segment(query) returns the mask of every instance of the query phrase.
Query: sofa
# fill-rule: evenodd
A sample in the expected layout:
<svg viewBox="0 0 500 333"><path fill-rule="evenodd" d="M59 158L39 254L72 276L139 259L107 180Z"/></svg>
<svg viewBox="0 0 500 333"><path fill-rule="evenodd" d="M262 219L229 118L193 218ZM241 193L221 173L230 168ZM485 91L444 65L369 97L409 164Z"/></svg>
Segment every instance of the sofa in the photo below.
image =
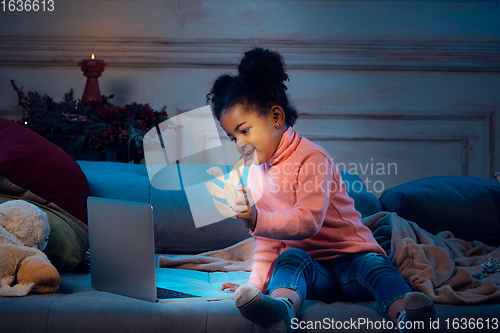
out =
<svg viewBox="0 0 500 333"><path fill-rule="evenodd" d="M0 144L0 186L0 193L10 198L22 197L46 207L55 215L72 217L64 226L60 225L52 230L54 237L48 244L49 257L61 272L62 281L57 292L50 294L33 294L17 298L0 298L0 322L1 332L279 332L286 331L281 324L265 330L243 318L231 300L180 302L162 304L143 301L93 289L86 264L86 214L81 210L72 210L57 198L45 199L68 184L76 190L73 205L83 205L88 195L106 198L149 203L154 207L155 250L158 256L164 254L192 254L225 248L248 238L249 234L242 223L230 218L201 228L195 227L183 186L205 172L210 166L201 164L171 164L165 170L167 179L181 178L181 188L159 189L152 186L145 165L113 162L67 161L66 171L70 166L75 171L62 183L50 189L58 180L62 170L56 170L56 177L45 185L50 191L41 195L34 185L37 180L21 185L20 176L9 172L5 165L11 163L4 147ZM496 246L500 245L500 183L494 179L454 176L445 176L417 180L388 189L378 199L364 187L352 186L349 195L354 199L357 210L365 217L384 211L390 211L435 233L449 230L467 241L477 240ZM387 317L373 299L360 302L340 301L329 304L306 299L293 325L296 331L381 332L390 331ZM448 332L460 330L467 332L494 331L500 324L500 301L494 300L475 305L453 304L435 304L439 321L435 332ZM157 268L157 278L183 281L220 289L222 282L245 283L250 273L246 271L226 272L207 272L169 268ZM23 150L33 149L30 156L42 149L56 149L51 146L33 147L33 141L27 140ZM346 184L360 182L356 175L341 173ZM56 167L47 161L46 177ZM500 287L500 274L496 272L497 281ZM3 132L0 124L0 140ZM58 163L67 158L60 157Z"/></svg>
<svg viewBox="0 0 500 333"><path fill-rule="evenodd" d="M20 298L0 298L2 332L112 332L116 331L173 332L256 332L264 330L245 320L234 306L234 301L200 302L181 302L166 304L155 304L95 290L91 287L90 274L70 272L63 273L60 288L55 294L39 295L34 294ZM155 189L150 183L145 165L110 162L78 161L80 166L86 176L92 196L151 203L154 208L155 247L158 254L192 254L227 247L249 237L248 230L231 218L199 229L194 226L185 194L182 189L168 191ZM374 301L358 302L338 302L330 304L307 300L299 313L296 327L310 327L319 321L323 322L323 329L334 327L335 323L363 319L362 326L351 326L343 331L358 331L383 332L385 316ZM399 206L399 214L411 214L412 206L406 207L411 196L408 192L419 187L421 181L387 190L378 201L367 189L350 193L363 216L367 216L392 206ZM245 282L249 272L214 273L158 268L158 279L168 278L203 281L207 286L217 288L225 281ZM444 320L456 318L499 318L500 303L472 306L463 306L436 304L441 326L438 331L447 331ZM480 223L471 229L473 238L481 238L486 241L499 241L498 229L492 230L486 218L479 216L486 226L483 230ZM447 183L451 185L470 180L483 183L496 189L496 180L487 180L457 177L438 177L425 182L437 184L439 189ZM209 167L205 165L174 165L171 171L180 173L183 179L197 173L202 173ZM343 173L344 182L355 182L359 180L355 175ZM453 230L453 225L433 226L433 230ZM487 205L482 213L488 216L491 206ZM457 224L457 232L463 231L463 226ZM282 327L273 327L273 331L283 331ZM334 318L335 322L328 321L324 322L325 318ZM402 193L406 193L406 198L401 200Z"/></svg>

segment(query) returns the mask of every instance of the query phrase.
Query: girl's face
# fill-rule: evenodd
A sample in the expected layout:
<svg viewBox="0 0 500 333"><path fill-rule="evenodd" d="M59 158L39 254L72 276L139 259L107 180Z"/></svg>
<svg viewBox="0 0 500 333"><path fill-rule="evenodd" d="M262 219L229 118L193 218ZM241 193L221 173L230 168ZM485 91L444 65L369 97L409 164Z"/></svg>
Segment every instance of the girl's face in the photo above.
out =
<svg viewBox="0 0 500 333"><path fill-rule="evenodd" d="M238 151L245 157L246 161L251 160L255 164L263 164L269 160L277 148L280 142L285 129L284 116L283 110L278 106L273 106L267 115L262 115L256 111L248 110L241 105L236 105L223 112L220 118L220 124L231 140L236 143ZM275 128L278 123L280 125L279 129Z"/></svg>

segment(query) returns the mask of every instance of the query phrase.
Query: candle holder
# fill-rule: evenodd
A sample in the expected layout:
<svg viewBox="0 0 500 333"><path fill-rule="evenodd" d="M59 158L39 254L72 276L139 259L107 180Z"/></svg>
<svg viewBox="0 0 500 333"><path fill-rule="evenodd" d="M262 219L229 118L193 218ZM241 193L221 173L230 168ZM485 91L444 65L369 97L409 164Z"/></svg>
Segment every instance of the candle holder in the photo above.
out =
<svg viewBox="0 0 500 333"><path fill-rule="evenodd" d="M94 101L103 102L99 87L98 80L107 65L103 60L94 59L94 54L91 59L84 59L77 64L81 67L82 72L83 70L83 74L87 79L83 94L81 98L81 102L86 103L84 102Z"/></svg>

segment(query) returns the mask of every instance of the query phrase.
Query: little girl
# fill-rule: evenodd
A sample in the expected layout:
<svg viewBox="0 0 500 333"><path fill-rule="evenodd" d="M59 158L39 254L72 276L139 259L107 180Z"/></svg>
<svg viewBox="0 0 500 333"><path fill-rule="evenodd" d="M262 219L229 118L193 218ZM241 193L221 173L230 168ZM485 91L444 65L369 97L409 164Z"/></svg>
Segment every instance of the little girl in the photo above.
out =
<svg viewBox="0 0 500 333"><path fill-rule="evenodd" d="M265 328L283 322L288 332L292 331L292 321L306 298L328 302L339 300L360 301L374 298L401 332L407 332L415 321L422 321L430 333L429 322L436 318L432 300L425 295L411 290L396 268L390 262L368 228L361 223L361 215L354 209L354 201L348 196L338 168L326 150L305 138L300 138L292 127L299 114L288 101L284 82L288 79L281 56L275 52L258 48L247 52L238 67L239 72L237 76L223 75L216 80L206 99L211 102L213 112L221 126L243 156L254 161L250 167L247 187L242 187L247 199L237 202L238 207L233 207L250 231L255 240L252 271L248 283L240 286L225 282L221 288L235 292L235 303L244 317ZM252 201L252 191L263 194L257 204Z"/></svg>

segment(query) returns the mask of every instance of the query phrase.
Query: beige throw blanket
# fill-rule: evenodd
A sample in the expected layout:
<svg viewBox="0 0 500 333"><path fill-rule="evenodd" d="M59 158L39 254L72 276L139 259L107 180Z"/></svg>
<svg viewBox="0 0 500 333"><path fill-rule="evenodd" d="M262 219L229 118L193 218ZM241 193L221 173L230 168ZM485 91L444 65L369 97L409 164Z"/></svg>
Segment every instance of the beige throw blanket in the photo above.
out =
<svg viewBox="0 0 500 333"><path fill-rule="evenodd" d="M437 303L460 304L475 304L500 299L500 272L481 278L482 265L492 258L500 258L500 248L491 247L479 242L468 242L456 238L448 231L433 235L419 227L416 223L407 221L394 213L380 212L363 219L363 223L372 230L375 237L384 249L391 260L414 291L420 291L428 295ZM162 255L159 260L159 267L166 267L190 269L210 272L219 271L251 270L251 259L254 243L253 239L249 238L223 250L207 252L197 255L168 257Z"/></svg>
<svg viewBox="0 0 500 333"><path fill-rule="evenodd" d="M476 304L488 301L500 299L500 273L481 278L482 264L486 263L490 258L500 258L500 248L495 248L476 241L470 242L455 238L451 232L447 231L433 235L421 228L415 222L410 222L400 217L394 213L380 212L363 219L363 223L371 229L375 237L386 251L388 256L414 291L421 291L433 299L436 303L459 304Z"/></svg>
<svg viewBox="0 0 500 333"><path fill-rule="evenodd" d="M208 272L213 272L220 271L224 272L237 271L251 271L252 261L252 253L255 242L253 238L249 238L224 249L202 253L197 255L186 255L164 256L159 256L159 267L196 270Z"/></svg>

